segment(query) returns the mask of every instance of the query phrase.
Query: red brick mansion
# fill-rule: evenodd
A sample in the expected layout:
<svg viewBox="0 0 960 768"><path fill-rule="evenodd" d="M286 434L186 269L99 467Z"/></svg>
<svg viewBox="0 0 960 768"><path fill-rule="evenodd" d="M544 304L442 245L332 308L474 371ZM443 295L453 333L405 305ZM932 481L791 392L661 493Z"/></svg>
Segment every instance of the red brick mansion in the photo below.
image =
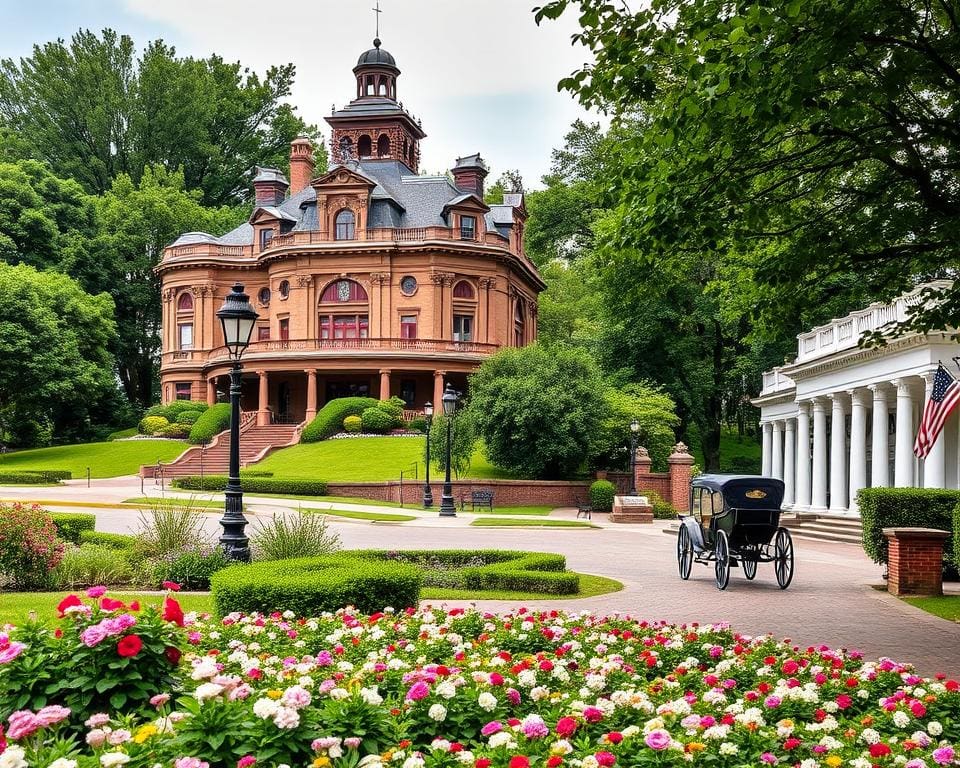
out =
<svg viewBox="0 0 960 768"><path fill-rule="evenodd" d="M244 359L243 410L258 412L258 423L298 423L312 418L325 401L346 395L399 396L414 411L430 400L438 404L446 380L463 391L467 375L497 348L529 344L537 335L537 296L546 286L524 252L525 207L522 194L509 194L497 205L484 203L485 164L478 154L457 159L449 177L420 175L420 144L426 133L397 99L398 66L377 39L355 66L356 98L326 118L332 130L332 167L315 176L312 142L302 137L291 144L289 171L261 167L253 181L255 200L248 222L218 238L202 232L185 233L166 249L157 270L162 284L163 318L161 376L162 402L189 398L214 402L230 367L216 313L234 282L243 283L260 316Z"/></svg>

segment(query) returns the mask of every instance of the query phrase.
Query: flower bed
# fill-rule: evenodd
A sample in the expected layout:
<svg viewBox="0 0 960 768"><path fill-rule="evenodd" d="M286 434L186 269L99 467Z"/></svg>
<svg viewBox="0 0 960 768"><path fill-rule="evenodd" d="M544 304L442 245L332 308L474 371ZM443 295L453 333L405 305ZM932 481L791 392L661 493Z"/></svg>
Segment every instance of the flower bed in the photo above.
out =
<svg viewBox="0 0 960 768"><path fill-rule="evenodd" d="M744 638L725 626L665 625L626 618L520 610L501 617L470 610L409 609L365 615L346 610L312 619L232 614L221 620L182 618L168 597L163 616L106 603L91 610L71 603L61 636L25 627L0 636L0 713L8 729L2 768L114 768L121 765L184 768L245 768L286 765L319 768L489 768L654 766L690 763L713 767L790 765L802 768L934 768L958 763L954 745L960 737L960 685L954 680L923 680L892 660L873 662L822 646L802 649L767 638ZM44 695L40 685L24 700L18 681L61 670L68 680L89 675L88 669L51 669L44 653L68 663L71 653L90 651L108 671L155 667L172 678L164 684L148 674L134 696L114 706L112 697L65 711L58 695ZM173 672L144 651L172 642L164 633L178 635L183 655ZM135 649L141 626L155 638Z"/></svg>

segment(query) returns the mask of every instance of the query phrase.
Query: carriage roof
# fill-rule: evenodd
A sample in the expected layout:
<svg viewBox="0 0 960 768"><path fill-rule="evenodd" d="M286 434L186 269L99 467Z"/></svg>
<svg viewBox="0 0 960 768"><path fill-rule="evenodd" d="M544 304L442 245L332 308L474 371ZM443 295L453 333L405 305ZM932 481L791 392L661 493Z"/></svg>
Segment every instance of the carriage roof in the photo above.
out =
<svg viewBox="0 0 960 768"><path fill-rule="evenodd" d="M783 481L776 478L753 475L702 474L692 479L692 486L722 492L726 507L765 509L779 509L783 501L784 487Z"/></svg>

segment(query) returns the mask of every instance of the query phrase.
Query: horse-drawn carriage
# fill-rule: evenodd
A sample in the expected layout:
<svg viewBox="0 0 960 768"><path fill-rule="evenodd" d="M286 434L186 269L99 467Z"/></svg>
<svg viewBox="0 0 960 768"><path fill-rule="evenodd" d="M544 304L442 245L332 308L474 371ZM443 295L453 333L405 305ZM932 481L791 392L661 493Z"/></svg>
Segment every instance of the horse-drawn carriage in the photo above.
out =
<svg viewBox="0 0 960 768"><path fill-rule="evenodd" d="M731 567L740 567L748 580L755 579L758 563L773 562L777 583L781 589L786 589L792 580L794 571L794 549L789 531L780 525L780 511L784 490L783 481L773 478L754 476L703 474L694 478L691 484L690 515L681 515L677 547L679 574L682 579L688 579L694 561L705 564L714 563L716 586L723 591L728 586Z"/></svg>

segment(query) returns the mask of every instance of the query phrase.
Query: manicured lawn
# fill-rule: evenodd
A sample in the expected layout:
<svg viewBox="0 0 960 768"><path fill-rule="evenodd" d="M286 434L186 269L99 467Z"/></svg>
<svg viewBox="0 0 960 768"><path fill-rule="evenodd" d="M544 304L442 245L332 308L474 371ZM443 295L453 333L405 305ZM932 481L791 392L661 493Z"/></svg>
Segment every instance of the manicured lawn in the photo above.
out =
<svg viewBox="0 0 960 768"><path fill-rule="evenodd" d="M616 580L604 577L584 574L580 574L580 592L575 595L559 595L511 591L504 591L492 590L479 592L470 590L450 589L431 587L421 589L421 602L432 600L471 600L488 599L533 601L571 599L584 598L623 590L623 584Z"/></svg>
<svg viewBox="0 0 960 768"><path fill-rule="evenodd" d="M519 519L484 517L479 517L471 522L470 526L487 527L555 527L584 528L596 528L600 527L588 523L568 520L550 519Z"/></svg>
<svg viewBox="0 0 960 768"><path fill-rule="evenodd" d="M211 499L167 497L137 497L124 500L121 504L135 506L139 508L166 507L186 507L224 509L224 502L220 500Z"/></svg>
<svg viewBox="0 0 960 768"><path fill-rule="evenodd" d="M180 455L189 445L184 441L170 440L140 440L93 443L19 451L0 456L0 470L63 469L71 471L75 480L85 478L88 466L94 479L136 474L142 465L171 460Z"/></svg>
<svg viewBox="0 0 960 768"><path fill-rule="evenodd" d="M400 473L404 471L404 478L414 482L424 480L424 439L413 437L367 437L363 438L324 440L317 443L297 445L275 452L255 466L255 470L272 471L278 477L317 479L333 482L374 482L400 479ZM466 477L476 479L501 478L510 476L488 463L479 444ZM438 469L431 467L432 479L440 479L442 475ZM415 462L418 470L416 479L411 475Z"/></svg>
<svg viewBox="0 0 960 768"><path fill-rule="evenodd" d="M45 620L56 618L56 607L69 591L55 591L53 592L32 592L10 593L0 592L0 626L9 623L22 623L28 619L31 611L35 612L38 619ZM209 594L177 594L177 599L185 611L213 612L213 603ZM143 607L158 605L162 602L163 595L154 593L111 591L108 596L129 602L137 599ZM83 590L77 590L77 594L83 596Z"/></svg>
<svg viewBox="0 0 960 768"><path fill-rule="evenodd" d="M492 510L483 510L483 514L545 516L558 507L547 505L533 505L531 506L514 506L496 507ZM469 511L469 504L466 509Z"/></svg>
<svg viewBox="0 0 960 768"><path fill-rule="evenodd" d="M387 522L403 522L417 519L416 515L397 514L350 510L339 508L334 508L327 510L306 510L333 517L374 521Z"/></svg>
<svg viewBox="0 0 960 768"><path fill-rule="evenodd" d="M960 595L947 595L938 597L905 598L905 601L930 613L955 622L960 622Z"/></svg>

